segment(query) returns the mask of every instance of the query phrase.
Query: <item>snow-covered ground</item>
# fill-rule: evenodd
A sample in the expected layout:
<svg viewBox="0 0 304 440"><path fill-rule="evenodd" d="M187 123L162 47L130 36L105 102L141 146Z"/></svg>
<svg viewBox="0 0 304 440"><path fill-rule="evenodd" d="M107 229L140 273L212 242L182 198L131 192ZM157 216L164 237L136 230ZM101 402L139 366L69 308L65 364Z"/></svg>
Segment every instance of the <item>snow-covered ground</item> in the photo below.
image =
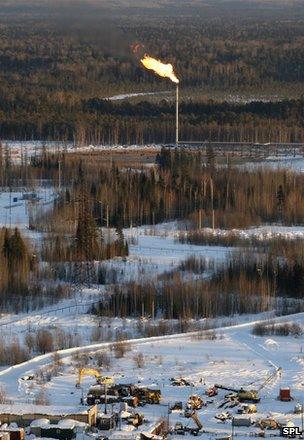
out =
<svg viewBox="0 0 304 440"><path fill-rule="evenodd" d="M302 401L304 396L304 340L303 336L297 337L259 337L252 335L253 323L217 329L215 340L205 339L203 334L187 334L132 341L131 349L124 358L116 359L110 349L109 344L102 344L59 352L64 365L63 371L44 385L35 380L24 381L22 378L35 373L42 368L49 368L53 361L53 354L43 355L28 362L0 372L0 381L6 389L10 399L19 403L31 403L42 387L52 405L78 405L81 397L94 382L94 378L87 377L83 380L82 389L75 388L77 370L73 355L77 352L87 352L94 360L94 351L103 350L112 358L111 366L102 372L107 375L112 375L117 383L135 383L155 386L162 391L162 400L160 405L148 405L140 409L149 421L156 421L159 417L167 415L168 406L179 400L186 404L189 394L199 394L207 404L198 413L205 428L201 438L210 438L211 433L231 433L231 421L219 422L213 416L227 410L236 417L238 408L217 408L228 391L220 390L218 396L212 399L205 397L205 390L216 383L235 388L257 389L264 384L264 380L279 367L283 368L281 374L277 374L260 392L261 402L257 404L257 413L251 416L252 420L257 420L263 417L271 416L282 422L293 421L296 426L300 426L302 416L293 414L295 404ZM277 398L281 387L290 387L294 401L281 403ZM171 385L170 378L184 376L193 383L193 387L176 387ZM174 425L178 421L186 425L194 423L184 417L182 412L170 413L170 424ZM255 427L249 428L235 428L235 435L241 438L260 431ZM276 321L293 322L304 325L304 313L278 319ZM136 353L142 353L144 357L144 366L138 369L133 358Z"/></svg>
<svg viewBox="0 0 304 440"><path fill-rule="evenodd" d="M115 259L105 263L107 267L115 268L118 274L118 282L123 282L141 279L154 279L159 275L177 268L179 264L190 256L203 257L208 261L217 264L224 262L229 252L233 249L227 247L217 246L199 246L180 243L175 239L178 237L178 229L177 223L174 222L150 227L129 228L124 230L124 235L129 244L129 256L123 259Z"/></svg>
<svg viewBox="0 0 304 440"><path fill-rule="evenodd" d="M304 226L292 226L270 225L262 225L258 227L254 227L243 229L220 229L202 228L201 232L212 235L216 237L226 237L232 234L237 237L241 239L255 239L261 241L278 238L282 239L291 240L304 239ZM187 231L181 231L183 235L187 235ZM174 235L178 236L180 232L175 232Z"/></svg>
<svg viewBox="0 0 304 440"><path fill-rule="evenodd" d="M148 96L152 96L165 95L172 94L172 91L159 91L157 92L141 92L124 94L120 94L105 98L104 99L111 101L119 101L131 98L142 97Z"/></svg>
<svg viewBox="0 0 304 440"><path fill-rule="evenodd" d="M300 173L304 172L304 159L303 155L287 155L283 156L277 155L279 156L270 156L263 161L255 162L251 161L237 167L244 169L253 170L261 168L275 170L288 169L294 172Z"/></svg>
<svg viewBox="0 0 304 440"><path fill-rule="evenodd" d="M56 195L52 188L35 188L35 190L11 191L8 190L0 192L0 227L17 227L22 230L28 229L30 216L35 216L52 208Z"/></svg>

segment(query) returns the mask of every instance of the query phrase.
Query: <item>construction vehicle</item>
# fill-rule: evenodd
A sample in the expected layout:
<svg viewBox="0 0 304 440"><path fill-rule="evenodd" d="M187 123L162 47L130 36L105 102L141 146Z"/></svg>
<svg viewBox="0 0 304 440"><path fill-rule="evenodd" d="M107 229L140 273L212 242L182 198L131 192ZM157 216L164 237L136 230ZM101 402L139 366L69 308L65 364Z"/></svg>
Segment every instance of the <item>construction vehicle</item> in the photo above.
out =
<svg viewBox="0 0 304 440"><path fill-rule="evenodd" d="M176 386L194 386L194 384L186 379L182 377L176 378L174 378L174 377L170 379L171 383L171 385Z"/></svg>
<svg viewBox="0 0 304 440"><path fill-rule="evenodd" d="M238 414L252 414L257 412L257 409L255 404L243 404L237 409Z"/></svg>
<svg viewBox="0 0 304 440"><path fill-rule="evenodd" d="M137 387L132 390L132 395L138 397L140 406L141 405L150 404L159 404L161 399L161 391L159 390L151 389L143 387Z"/></svg>
<svg viewBox="0 0 304 440"><path fill-rule="evenodd" d="M76 383L76 387L80 387L83 377L87 375L96 377L96 382L97 384L101 384L110 385L114 383L113 378L108 376L102 376L100 372L98 370L90 368L79 368L78 371L78 378Z"/></svg>
<svg viewBox="0 0 304 440"><path fill-rule="evenodd" d="M295 414L302 414L300 413L304 412L304 405L299 403L298 402L295 406L294 411Z"/></svg>
<svg viewBox="0 0 304 440"><path fill-rule="evenodd" d="M127 423L132 425L137 428L138 426L142 425L144 420L144 416L142 414L138 413L134 413L129 417L127 419Z"/></svg>
<svg viewBox="0 0 304 440"><path fill-rule="evenodd" d="M177 435L185 435L185 429L182 423L178 422L175 424L174 433Z"/></svg>
<svg viewBox="0 0 304 440"><path fill-rule="evenodd" d="M256 426L260 427L263 430L267 429L272 430L280 429L281 426L275 419L271 418L267 418L265 419L261 419L256 422Z"/></svg>
<svg viewBox="0 0 304 440"><path fill-rule="evenodd" d="M195 423L197 427L195 428L187 426L183 426L183 424L179 422L178 421L175 425L174 433L178 435L185 435L185 432L189 432L192 435L196 436L198 435L200 430L203 428L203 424L202 424L196 411L194 410L193 409L189 415Z"/></svg>
<svg viewBox="0 0 304 440"><path fill-rule="evenodd" d="M208 388L205 393L208 397L213 397L217 395L218 394L217 387L215 386Z"/></svg>
<svg viewBox="0 0 304 440"><path fill-rule="evenodd" d="M231 413L227 411L228 412L223 412L214 416L216 419L222 421L220 422L224 422L232 418Z"/></svg>
<svg viewBox="0 0 304 440"><path fill-rule="evenodd" d="M179 401L175 402L172 406L171 404L170 411L182 411L183 409L183 405L182 401Z"/></svg>
<svg viewBox="0 0 304 440"><path fill-rule="evenodd" d="M281 368L277 368L273 373L269 375L259 388L256 389L258 390L245 390L242 388L238 389L232 388L217 384L215 384L215 388L222 389L233 392L228 395L224 397L228 398L226 399L237 398L239 402L245 402L256 403L260 402L259 392L272 380L280 373L282 369Z"/></svg>
<svg viewBox="0 0 304 440"><path fill-rule="evenodd" d="M203 400L199 395L195 394L189 396L187 404L187 408L194 410L198 410L202 408L204 404Z"/></svg>
<svg viewBox="0 0 304 440"><path fill-rule="evenodd" d="M196 411L194 410L191 416L191 417L196 424L199 431L200 430L203 428L203 424L202 424L200 419Z"/></svg>

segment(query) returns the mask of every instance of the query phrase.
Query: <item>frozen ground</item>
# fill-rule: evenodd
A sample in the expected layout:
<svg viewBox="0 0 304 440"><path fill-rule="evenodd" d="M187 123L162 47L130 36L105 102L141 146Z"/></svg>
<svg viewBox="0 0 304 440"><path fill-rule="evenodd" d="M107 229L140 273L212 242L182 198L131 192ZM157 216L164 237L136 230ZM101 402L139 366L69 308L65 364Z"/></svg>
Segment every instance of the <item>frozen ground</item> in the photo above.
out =
<svg viewBox="0 0 304 440"><path fill-rule="evenodd" d="M258 168L262 168L274 170L288 169L294 172L300 172L300 173L304 172L304 159L303 155L290 155L282 156L269 156L266 160L258 162L248 162L243 165L237 166L242 169L254 170Z"/></svg>
<svg viewBox="0 0 304 440"><path fill-rule="evenodd" d="M224 229L217 229L213 230L210 228L203 228L202 232L216 236L220 237L224 237L233 234L241 239L246 239L253 238L260 241L278 238L289 240L304 239L304 226L292 226L270 225L263 225L258 227L253 227L245 229L232 229L228 230ZM183 234L187 234L187 231L184 231ZM178 233L174 233L174 235L178 236Z"/></svg>
<svg viewBox="0 0 304 440"><path fill-rule="evenodd" d="M105 263L106 267L111 267L116 269L118 273L118 282L122 282L141 279L152 279L161 274L169 271L177 267L184 260L193 255L199 257L203 257L208 261L218 264L224 261L227 255L232 249L227 247L217 246L199 246L179 243L176 239L178 235L177 223L173 222L150 227L130 228L124 230L124 234L129 243L129 256L124 259L115 259Z"/></svg>
<svg viewBox="0 0 304 440"><path fill-rule="evenodd" d="M17 227L22 230L28 229L30 216L39 214L40 212L44 212L52 207L56 194L52 188L36 188L35 190L11 191L4 191L0 192L0 227ZM35 198L28 197L30 194L34 194Z"/></svg>
<svg viewBox="0 0 304 440"><path fill-rule="evenodd" d="M300 427L300 416L293 413L295 404L304 398L304 370L303 337L256 337L251 334L253 323L237 325L229 328L225 327L217 330L217 340L204 339L194 334L186 335L178 335L133 341L132 348L123 359L115 359L107 344L103 344L64 351L60 354L64 365L63 372L44 385L39 384L36 380L25 381L21 379L52 364L52 354L41 356L28 362L0 372L0 380L6 389L10 399L19 403L31 403L42 387L52 405L78 405L83 391L85 395L89 386L94 383L94 378L86 377L83 382L82 390L75 388L77 370L73 360L73 355L77 351L91 353L90 357L94 359L94 351L104 349L112 358L112 366L103 373L112 375L117 383L138 383L157 386L162 392L161 405L148 405L140 409L151 423L160 417L167 415L168 406L179 400L185 404L190 393L198 394L210 402L198 412L204 427L202 438L209 438L212 433L231 433L231 420L224 423L217 421L213 416L228 409L218 407L227 391L219 391L219 395L213 399L207 398L204 393L207 388L217 383L236 388L257 389L277 367L282 367L282 374L277 376L260 391L261 402L257 406L258 413L252 415L252 421L264 417L271 416L283 422L292 421ZM175 387L170 384L170 378L184 376L194 383L193 387ZM294 401L281 403L277 398L280 387L290 387ZM193 424L180 412L170 414L170 424L174 425L178 420L186 425ZM258 428L235 428L235 435L241 438L258 432ZM278 321L290 321L304 325L304 313L288 317L278 318ZM134 354L141 352L144 356L144 368L137 368L134 362ZM229 410L233 416L237 416L237 407Z"/></svg>
<svg viewBox="0 0 304 440"><path fill-rule="evenodd" d="M112 269L115 273L114 279L108 282L123 283L129 281L155 280L159 274L176 269L180 263L191 255L204 257L208 261L212 261L216 264L222 263L230 252L232 248L217 246L198 246L178 243L177 238L180 229L187 230L187 223L169 222L159 225L125 229L124 233L129 242L130 255L126 258L115 258L104 263L107 268ZM22 342L28 330L35 332L42 328L54 331L58 328L70 333L83 344L91 343L92 335L98 324L96 317L87 313L93 305L97 303L106 293L103 287L80 290L69 299L64 299L55 305L31 312L16 315L12 314L3 314L0 318L0 326L2 337L8 340L17 338ZM271 236L278 233L290 237L298 236L304 238L304 228L296 227L291 228L283 227L264 226L239 232L246 237L252 234L260 237ZM112 319L103 321L104 337L106 337L111 333L115 338L115 332L119 330L137 337L136 320L128 320ZM217 230L215 234L223 234L228 231ZM35 233L32 239L37 239ZM246 320L245 315L241 320ZM110 292L112 286L108 286Z"/></svg>
<svg viewBox="0 0 304 440"><path fill-rule="evenodd" d="M142 92L123 94L116 95L109 97L103 99L105 99L111 101L119 101L131 98L138 97L152 96L165 95L172 94L172 91L159 91L157 92Z"/></svg>

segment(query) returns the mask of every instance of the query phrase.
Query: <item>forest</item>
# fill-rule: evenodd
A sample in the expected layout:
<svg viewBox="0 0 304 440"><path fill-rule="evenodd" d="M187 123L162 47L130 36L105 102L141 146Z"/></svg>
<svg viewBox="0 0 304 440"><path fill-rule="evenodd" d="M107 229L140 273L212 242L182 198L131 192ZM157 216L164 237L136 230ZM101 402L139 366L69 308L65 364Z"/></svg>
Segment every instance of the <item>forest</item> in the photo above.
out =
<svg viewBox="0 0 304 440"><path fill-rule="evenodd" d="M198 140L268 142L272 141L303 142L303 106L304 61L303 37L304 8L300 1L290 4L270 2L264 9L254 0L244 3L218 0L208 9L197 1L190 2L185 11L179 3L165 2L162 10L157 2L141 2L132 8L127 1L122 3L119 14L114 2L99 2L89 1L84 5L68 2L25 2L15 0L4 3L0 16L0 139L37 139L70 140L79 145L90 143L120 144L169 143L174 140L174 87L165 80L158 78L140 66L139 59L145 52L173 64L181 81L181 140ZM125 102L104 100L116 94L147 91L166 91L165 95L156 95L150 98L137 98ZM254 97L249 99L263 99L258 103L237 102L242 94ZM139 53L134 54L131 49L136 42L140 47ZM281 100L283 96L285 102L267 102ZM226 15L219 13L224 8ZM213 99L216 90L218 99Z"/></svg>
<svg viewBox="0 0 304 440"><path fill-rule="evenodd" d="M286 312L291 298L295 308L301 295L304 270L302 242L242 239L234 233L221 237L212 233L217 229L248 228L265 224L286 226L304 225L304 176L287 170L258 167L250 169L227 162L219 164L210 142L304 143L304 7L301 1L266 1L263 8L260 1L216 0L210 2L148 1L73 1L3 0L0 12L0 157L0 184L3 191L35 187L43 183L57 191L52 210L29 216L28 231L4 227L0 232L0 306L4 309L13 302L17 311L42 306L44 286L48 286L48 304L66 297L81 286L103 286L120 275L103 264L112 259L127 260L132 239L126 239L124 229L173 221L182 221L188 227L175 237L180 244L230 246L234 251L207 281L203 276L213 270L205 260L187 259L175 270L169 271L152 282L117 284L108 300L95 307L94 313L121 317L147 315L159 316L166 319L211 317L223 313L256 313L274 307ZM175 88L173 84L157 77L140 65L140 58L146 53L172 64L180 81L180 139L186 141L205 141L206 151L160 147L175 140ZM77 147L89 145L161 144L147 153L137 153L126 163L126 157L98 150L87 153ZM7 140L58 140L58 148L50 149L45 145L39 153L30 156L25 148L21 150L19 162L14 159ZM35 247L28 237L31 233L39 235L39 245ZM59 148L60 141L74 143L75 149ZM148 95L117 97L132 93L153 93ZM199 278L194 283L186 279L194 274Z"/></svg>
<svg viewBox="0 0 304 440"><path fill-rule="evenodd" d="M39 296L41 280L49 280L55 286L54 299L67 293L64 286L99 285L115 282L115 269L107 269L102 263L115 257L126 258L129 252L129 244L124 235L124 228L129 228L175 220L183 221L187 228L175 238L183 243L225 246L235 249L220 268L191 257L174 270L168 272L153 282L117 284L107 302L102 302L93 312L111 316L139 316L143 307L148 315L157 314L167 319L215 316L220 313L226 314L264 311L275 306L286 311L291 309L288 301L291 297L296 301L302 297L304 272L303 243L301 239L241 239L233 232L222 238L205 232L205 227L228 230L268 224L285 225L304 225L304 176L287 170L260 168L247 169L229 165L217 166L213 148L209 148L205 157L200 151L164 147L155 155L153 167L140 167L141 153L137 153L139 168L127 168L124 163L103 161L103 157L108 155L107 151L93 155L86 153L50 152L45 148L40 155L20 164L12 163L9 149L0 147L1 179L9 187L33 185L37 181L46 181L59 191L52 210L31 217L29 228L41 235L39 249L34 253L30 243L22 237L18 230L11 231L4 229L0 236L2 275L0 288L4 299L13 293L23 299L34 294ZM59 162L62 178L58 189ZM204 274L214 273L204 281ZM18 272L18 285L13 281ZM199 279L189 282L193 275ZM293 307L302 307L296 302ZM170 305L174 296L174 306Z"/></svg>

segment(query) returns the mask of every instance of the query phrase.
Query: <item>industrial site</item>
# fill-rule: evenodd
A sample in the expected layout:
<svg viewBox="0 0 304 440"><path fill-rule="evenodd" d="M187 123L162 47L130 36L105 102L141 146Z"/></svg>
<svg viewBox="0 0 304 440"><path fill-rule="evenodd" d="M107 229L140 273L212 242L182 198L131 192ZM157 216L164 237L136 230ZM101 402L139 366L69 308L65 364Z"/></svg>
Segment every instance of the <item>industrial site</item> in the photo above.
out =
<svg viewBox="0 0 304 440"><path fill-rule="evenodd" d="M297 0L0 0L0 440L171 440L199 438L203 440L246 440L251 438L304 439L304 4Z"/></svg>

